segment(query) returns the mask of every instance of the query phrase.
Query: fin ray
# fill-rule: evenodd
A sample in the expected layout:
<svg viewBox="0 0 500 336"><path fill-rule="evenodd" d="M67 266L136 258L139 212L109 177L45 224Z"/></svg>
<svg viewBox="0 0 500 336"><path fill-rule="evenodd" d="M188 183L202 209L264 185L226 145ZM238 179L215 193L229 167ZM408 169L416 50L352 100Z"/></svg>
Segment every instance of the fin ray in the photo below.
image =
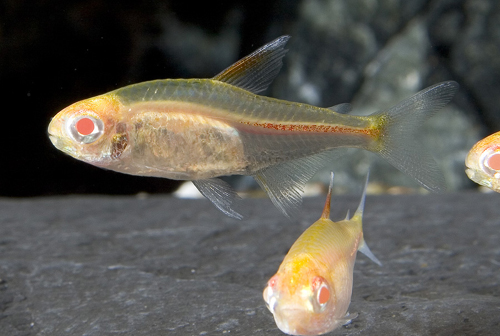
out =
<svg viewBox="0 0 500 336"><path fill-rule="evenodd" d="M377 257L373 254L364 240L363 238L358 246L358 251L359 251L366 255L367 257L380 266L382 266L382 264Z"/></svg>
<svg viewBox="0 0 500 336"><path fill-rule="evenodd" d="M458 88L458 84L452 80L431 86L402 101L398 104L386 111L372 114L381 118L385 124L383 133L380 137L382 144L378 142L378 148L370 149L381 156L398 169L414 178L426 188L432 191L440 191L446 189L442 173L432 156L423 149L421 144L415 141L416 134L423 123L451 100Z"/></svg>
<svg viewBox="0 0 500 336"><path fill-rule="evenodd" d="M353 313L351 313L347 312L345 316L342 318L337 320L342 324L340 325L346 325L351 323L354 319L358 317L359 314L357 312Z"/></svg>
<svg viewBox="0 0 500 336"><path fill-rule="evenodd" d="M318 154L282 163L262 169L253 176L259 184L268 194L275 206L286 216L290 218L297 214L299 208L302 203L302 195L306 182L336 154L328 151Z"/></svg>
<svg viewBox="0 0 500 336"><path fill-rule="evenodd" d="M265 90L278 74L282 66L282 59L288 50L283 48L291 36L284 35L266 44L249 55L241 59L212 78L244 89L256 94Z"/></svg>
<svg viewBox="0 0 500 336"><path fill-rule="evenodd" d="M364 209L369 178L370 173L368 172L366 178L364 187L360 202L356 211L351 219L351 220L356 221L362 222L362 220ZM365 241L362 236L358 246L358 250L364 254L374 262L381 266L383 265L378 259L371 251Z"/></svg>
<svg viewBox="0 0 500 336"><path fill-rule="evenodd" d="M229 184L222 180L217 178L210 178L212 179L193 180L192 183L196 186L200 193L213 203L218 209L230 217L237 219L241 219L244 217L230 207L235 201L240 199L240 197L236 192Z"/></svg>
<svg viewBox="0 0 500 336"><path fill-rule="evenodd" d="M328 191L324 207L323 212L321 216L321 218L326 219L330 219L331 196L332 194L333 184L334 174L332 171L330 174L330 182Z"/></svg>
<svg viewBox="0 0 500 336"><path fill-rule="evenodd" d="M368 184L369 178L369 170L366 177L364 188L360 201L360 202L357 209L353 215L351 219L351 220L356 221L362 222L363 215L365 202Z"/></svg>
<svg viewBox="0 0 500 336"><path fill-rule="evenodd" d="M343 104L338 104L334 106L329 107L328 109L341 114L348 114L352 109L352 105L349 103L341 103Z"/></svg>

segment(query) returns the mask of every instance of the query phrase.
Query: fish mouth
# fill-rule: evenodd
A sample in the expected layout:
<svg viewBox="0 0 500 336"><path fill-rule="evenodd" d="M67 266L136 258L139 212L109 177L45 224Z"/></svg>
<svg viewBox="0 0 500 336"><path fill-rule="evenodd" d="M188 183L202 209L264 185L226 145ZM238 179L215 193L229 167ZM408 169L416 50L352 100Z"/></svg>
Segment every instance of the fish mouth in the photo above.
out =
<svg viewBox="0 0 500 336"><path fill-rule="evenodd" d="M56 140L58 137L54 134L49 131L48 130L48 134L49 138L52 142Z"/></svg>
<svg viewBox="0 0 500 336"><path fill-rule="evenodd" d="M61 144L61 138L58 136L54 134L49 131L48 134L48 136L52 144L57 148L63 150L61 149L65 147L62 145Z"/></svg>
<svg viewBox="0 0 500 336"><path fill-rule="evenodd" d="M472 168L469 168L465 169L465 171L466 174L469 178L470 179L474 181L475 181L475 174L474 170L470 169Z"/></svg>
<svg viewBox="0 0 500 336"><path fill-rule="evenodd" d="M305 326L301 324L303 323L301 322L296 319L290 318L291 317L283 318L284 317L279 318L275 315L275 321L279 329L285 333L291 335L308 335L310 334L307 329L309 329ZM300 314L298 310L292 313L294 314L291 316L296 316L296 314Z"/></svg>
<svg viewBox="0 0 500 336"><path fill-rule="evenodd" d="M66 154L76 158L75 152L73 148L60 136L49 131L48 130L48 135L49 139L55 148L56 148Z"/></svg>
<svg viewBox="0 0 500 336"><path fill-rule="evenodd" d="M66 146L66 141L64 141L64 137L61 135L62 131L61 127L62 123L61 119L54 117L49 124L47 130L48 136L53 145L58 149L62 151L67 152L68 151L64 149Z"/></svg>
<svg viewBox="0 0 500 336"><path fill-rule="evenodd" d="M500 181L485 174L483 174L474 169L468 168L464 171L470 179L474 182L480 185L488 188L496 192L500 192Z"/></svg>
<svg viewBox="0 0 500 336"><path fill-rule="evenodd" d="M486 187L491 187L491 183L488 183L488 178L482 174L475 170L470 168L467 168L465 171L466 175L473 181L481 185L488 186Z"/></svg>
<svg viewBox="0 0 500 336"><path fill-rule="evenodd" d="M293 335L298 335L302 334L300 331L304 330L301 319L300 317L304 315L304 310L296 308L280 308L282 309L277 309L274 315L276 323L280 329L286 333Z"/></svg>

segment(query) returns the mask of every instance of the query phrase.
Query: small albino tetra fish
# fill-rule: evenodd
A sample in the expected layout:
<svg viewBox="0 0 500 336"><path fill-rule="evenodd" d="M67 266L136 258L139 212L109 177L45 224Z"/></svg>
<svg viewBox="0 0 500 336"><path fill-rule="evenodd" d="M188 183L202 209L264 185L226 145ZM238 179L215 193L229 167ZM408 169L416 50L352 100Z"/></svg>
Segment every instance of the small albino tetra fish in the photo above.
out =
<svg viewBox="0 0 500 336"><path fill-rule="evenodd" d="M150 81L127 86L102 95L75 103L59 112L52 120L48 128L49 137L56 148L78 159L99 167L134 175L162 177L179 180L191 180L201 193L223 212L232 217L242 217L230 207L238 195L229 185L216 177L226 175L252 175L266 191L276 206L287 216L301 203L301 195L304 185L314 173L332 159L332 150L341 147L355 147L375 152L431 190L443 189L443 179L433 159L414 142L419 125L451 100L458 85L454 82L445 82L429 87L389 109L366 116L347 115L351 105L342 104L329 108L323 108L256 95L265 90L280 70L288 36L283 36L265 45L211 79L170 79Z"/></svg>
<svg viewBox="0 0 500 336"><path fill-rule="evenodd" d="M333 172L329 190L321 218L309 227L297 240L292 246L280 266L278 271L268 282L263 294L266 305L273 314L277 325L281 331L293 335L318 335L331 331L340 326L348 323L358 315L347 313L351 298L353 279L353 269L356 257L356 251L361 251L380 266L380 261L374 256L364 241L362 227L362 219L368 176L360 203L353 217L349 219L349 212L344 220L337 222L331 221L329 217L331 193L333 181Z"/></svg>
<svg viewBox="0 0 500 336"><path fill-rule="evenodd" d="M470 179L479 184L487 187L497 192L500 192L500 132L497 132L477 142L469 152L465 162L467 168L466 173Z"/></svg>

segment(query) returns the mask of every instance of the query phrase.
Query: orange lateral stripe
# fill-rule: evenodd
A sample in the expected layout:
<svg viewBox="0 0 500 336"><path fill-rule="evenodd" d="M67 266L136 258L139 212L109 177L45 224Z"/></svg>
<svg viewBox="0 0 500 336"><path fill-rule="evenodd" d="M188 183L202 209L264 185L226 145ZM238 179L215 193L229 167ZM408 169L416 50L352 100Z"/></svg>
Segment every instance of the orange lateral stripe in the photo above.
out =
<svg viewBox="0 0 500 336"><path fill-rule="evenodd" d="M351 134L361 134L366 135L372 137L377 137L380 133L380 129L371 128L367 128L363 129L346 127L339 126L319 125L311 125L289 124L258 123L243 122L246 124L253 126L277 130L285 131L308 132L315 132Z"/></svg>

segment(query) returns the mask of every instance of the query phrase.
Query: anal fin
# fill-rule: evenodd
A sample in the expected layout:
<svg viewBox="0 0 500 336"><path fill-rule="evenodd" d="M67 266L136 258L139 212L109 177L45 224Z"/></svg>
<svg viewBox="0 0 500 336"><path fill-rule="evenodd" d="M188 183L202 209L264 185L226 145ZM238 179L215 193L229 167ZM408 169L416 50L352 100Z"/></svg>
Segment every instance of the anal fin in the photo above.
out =
<svg viewBox="0 0 500 336"><path fill-rule="evenodd" d="M259 184L268 194L275 206L286 216L290 218L296 215L302 203L302 196L306 182L335 155L330 152L322 153L282 163L265 168L257 172L254 177Z"/></svg>
<svg viewBox="0 0 500 336"><path fill-rule="evenodd" d="M371 251L368 246L365 242L363 238L358 246L358 251L362 252L364 254L374 262L378 264L380 266L382 266L382 264L378 259Z"/></svg>
<svg viewBox="0 0 500 336"><path fill-rule="evenodd" d="M227 215L233 218L240 219L244 217L230 207L235 201L240 199L240 197L237 193L229 184L222 180L217 178L210 178L212 179L192 180L193 184L197 187L201 194L209 200L220 210Z"/></svg>

